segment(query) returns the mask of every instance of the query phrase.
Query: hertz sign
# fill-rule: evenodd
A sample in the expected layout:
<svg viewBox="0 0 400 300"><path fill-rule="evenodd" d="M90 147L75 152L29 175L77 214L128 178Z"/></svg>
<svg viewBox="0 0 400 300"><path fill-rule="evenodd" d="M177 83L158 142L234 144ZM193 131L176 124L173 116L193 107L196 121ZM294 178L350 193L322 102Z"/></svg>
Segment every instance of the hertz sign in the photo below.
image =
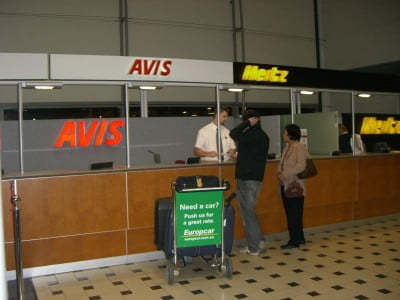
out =
<svg viewBox="0 0 400 300"><path fill-rule="evenodd" d="M280 65L274 64L260 64L248 62L233 62L234 71L234 83L240 84L263 85L267 86L290 87L297 87L317 89L335 89L348 90L367 91L371 92L376 91L400 93L400 76L394 75L372 74L359 72L334 70Z"/></svg>
<svg viewBox="0 0 400 300"><path fill-rule="evenodd" d="M375 117L364 117L362 123L360 133L363 134L400 134L400 120L396 120L392 117L389 117L385 120L379 120Z"/></svg>
<svg viewBox="0 0 400 300"><path fill-rule="evenodd" d="M269 69L259 68L259 66L255 65L246 65L242 74L241 79L241 80L246 81L270 82L277 82L286 83L289 72L288 70L281 70L277 68L279 67L273 67Z"/></svg>
<svg viewBox="0 0 400 300"><path fill-rule="evenodd" d="M234 82L237 83L253 84L262 85L268 85L287 86L288 82L289 74L291 75L291 71L287 68L283 66L273 65L262 65L251 63L234 63Z"/></svg>

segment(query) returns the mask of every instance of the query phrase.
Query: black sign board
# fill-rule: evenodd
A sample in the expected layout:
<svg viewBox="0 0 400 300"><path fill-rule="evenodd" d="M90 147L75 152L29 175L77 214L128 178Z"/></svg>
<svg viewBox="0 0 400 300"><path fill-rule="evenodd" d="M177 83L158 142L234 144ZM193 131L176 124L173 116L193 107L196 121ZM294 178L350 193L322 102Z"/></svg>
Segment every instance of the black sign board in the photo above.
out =
<svg viewBox="0 0 400 300"><path fill-rule="evenodd" d="M317 89L331 89L378 92L400 93L400 76L374 74L357 72L310 68L279 65L272 65L234 62L234 82L240 84L265 85L271 86L294 87L305 87Z"/></svg>

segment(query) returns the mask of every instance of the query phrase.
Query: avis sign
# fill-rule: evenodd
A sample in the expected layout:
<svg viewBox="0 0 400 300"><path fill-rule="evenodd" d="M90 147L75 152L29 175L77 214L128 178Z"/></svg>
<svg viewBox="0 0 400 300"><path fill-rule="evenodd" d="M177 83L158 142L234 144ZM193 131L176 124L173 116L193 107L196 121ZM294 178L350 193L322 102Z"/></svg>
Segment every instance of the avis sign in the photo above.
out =
<svg viewBox="0 0 400 300"><path fill-rule="evenodd" d="M123 128L125 124L124 120L115 120L111 121L107 120L95 120L88 123L84 121L66 121L63 126L54 145L54 148L71 147L88 147L92 145L97 146L107 145L108 146L115 146L121 143L122 137L121 128Z"/></svg>
<svg viewBox="0 0 400 300"><path fill-rule="evenodd" d="M147 59L135 59L128 73L130 75L154 75L167 76L170 74L171 70L172 61L171 60Z"/></svg>

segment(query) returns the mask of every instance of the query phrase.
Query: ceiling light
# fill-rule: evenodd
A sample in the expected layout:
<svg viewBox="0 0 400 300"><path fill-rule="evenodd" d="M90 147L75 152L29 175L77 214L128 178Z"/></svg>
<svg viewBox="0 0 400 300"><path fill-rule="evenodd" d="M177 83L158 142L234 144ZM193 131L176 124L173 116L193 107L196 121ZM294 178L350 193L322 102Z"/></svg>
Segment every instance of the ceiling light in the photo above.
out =
<svg viewBox="0 0 400 300"><path fill-rule="evenodd" d="M158 88L155 86L139 86L139 89L144 90L155 90Z"/></svg>
<svg viewBox="0 0 400 300"><path fill-rule="evenodd" d="M43 86L39 85L41 86L36 86L33 88L40 90L49 90L54 89L54 86Z"/></svg>
<svg viewBox="0 0 400 300"><path fill-rule="evenodd" d="M358 97L363 98L367 98L371 97L371 94L365 93L361 93L357 94Z"/></svg>
<svg viewBox="0 0 400 300"><path fill-rule="evenodd" d="M313 95L314 93L314 91L306 90L302 90L301 89L300 94L305 95Z"/></svg>
<svg viewBox="0 0 400 300"><path fill-rule="evenodd" d="M63 84L62 82L22 82L22 88L32 89L45 90L59 89L62 88Z"/></svg>
<svg viewBox="0 0 400 300"><path fill-rule="evenodd" d="M243 85L229 84L227 85L220 85L218 86L219 90L222 90L232 92L243 92L247 90L248 88L248 86Z"/></svg>
<svg viewBox="0 0 400 300"><path fill-rule="evenodd" d="M245 90L242 88L228 88L227 90L230 92L242 92Z"/></svg>
<svg viewBox="0 0 400 300"><path fill-rule="evenodd" d="M145 90L153 90L160 89L164 87L164 84L162 83L158 83L140 82L128 82L128 88L138 89Z"/></svg>

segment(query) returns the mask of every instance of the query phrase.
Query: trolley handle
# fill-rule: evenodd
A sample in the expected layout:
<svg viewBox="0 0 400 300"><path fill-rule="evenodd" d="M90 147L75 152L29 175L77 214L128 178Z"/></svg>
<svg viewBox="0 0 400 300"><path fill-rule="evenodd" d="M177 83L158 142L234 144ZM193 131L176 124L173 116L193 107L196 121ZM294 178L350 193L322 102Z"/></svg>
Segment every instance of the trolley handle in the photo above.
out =
<svg viewBox="0 0 400 300"><path fill-rule="evenodd" d="M229 181L225 179L222 179L220 183L220 186L200 187L193 187L193 184L190 188L186 188L185 185L181 186L178 186L176 181L174 181L171 185L173 191L182 192L204 191L221 190L225 190L225 191L229 190L231 186L230 185Z"/></svg>
<svg viewBox="0 0 400 300"><path fill-rule="evenodd" d="M189 189L184 188L180 189L176 189L176 191L181 192L189 192L200 191L212 191L223 190L227 190L227 188L225 187L210 187L208 188L187 188Z"/></svg>

